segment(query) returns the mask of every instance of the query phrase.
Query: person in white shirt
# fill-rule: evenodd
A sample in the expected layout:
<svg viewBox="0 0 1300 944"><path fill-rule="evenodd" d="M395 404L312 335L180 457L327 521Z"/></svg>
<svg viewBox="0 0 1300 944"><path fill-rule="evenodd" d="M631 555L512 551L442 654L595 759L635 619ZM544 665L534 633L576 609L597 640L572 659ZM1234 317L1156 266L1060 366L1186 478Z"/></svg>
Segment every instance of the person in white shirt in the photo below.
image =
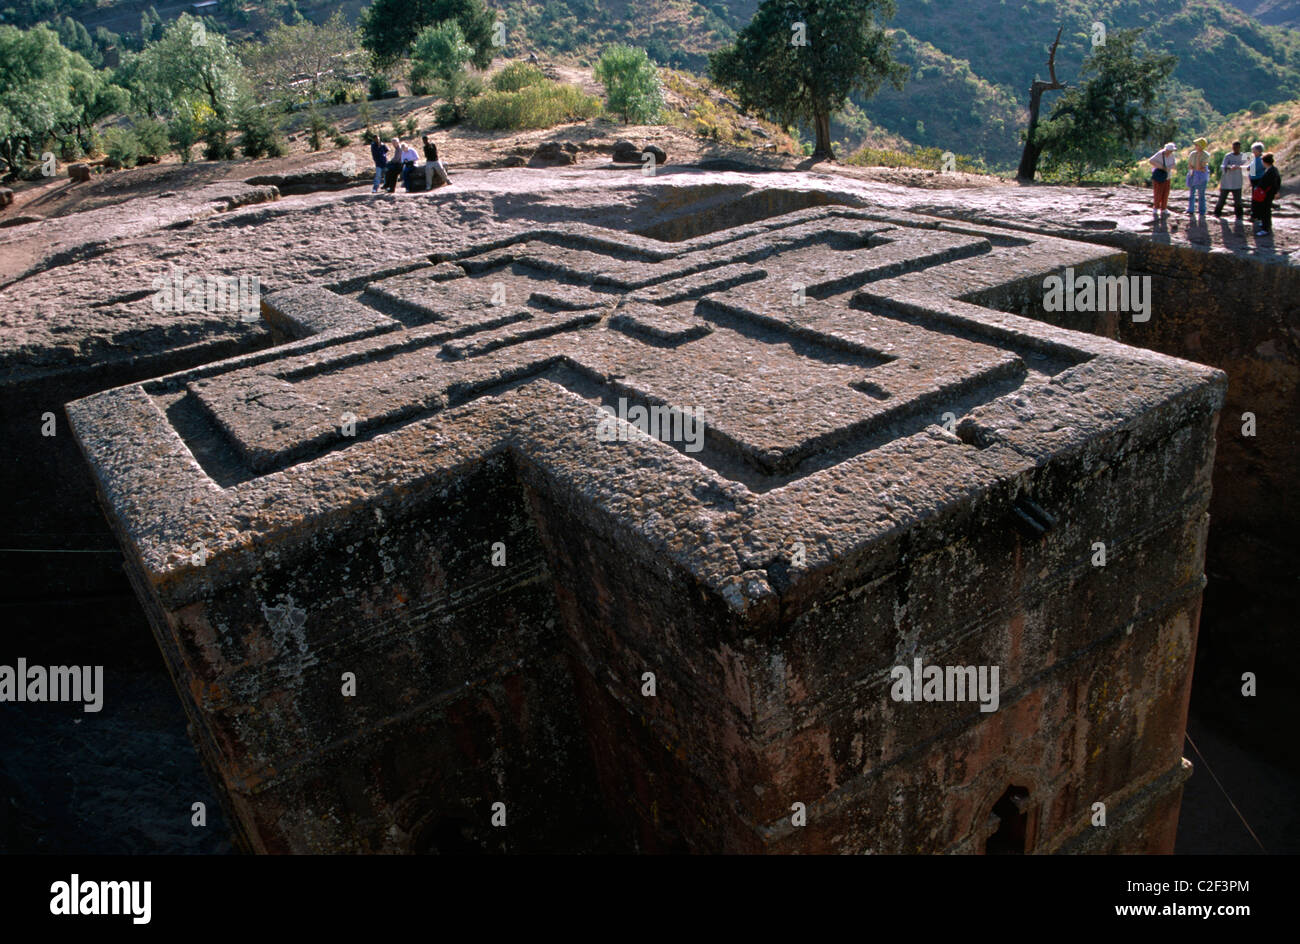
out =
<svg viewBox="0 0 1300 944"><path fill-rule="evenodd" d="M1231 152L1225 155L1221 163L1221 173L1218 199L1213 213L1217 217L1221 217L1228 193L1232 193L1235 216L1240 220L1243 216L1241 193L1243 182L1242 170L1250 160L1241 150L1242 145L1240 141L1233 141Z"/></svg>
<svg viewBox="0 0 1300 944"><path fill-rule="evenodd" d="M1152 166L1153 212L1168 212L1168 201L1171 185L1171 176L1177 164L1176 149L1176 143L1170 142L1148 159L1148 163Z"/></svg>
<svg viewBox="0 0 1300 944"><path fill-rule="evenodd" d="M413 146L409 143L402 143L401 155L402 167L401 174L403 189L409 193L411 189L410 184L410 178L416 162L418 161L418 154Z"/></svg>

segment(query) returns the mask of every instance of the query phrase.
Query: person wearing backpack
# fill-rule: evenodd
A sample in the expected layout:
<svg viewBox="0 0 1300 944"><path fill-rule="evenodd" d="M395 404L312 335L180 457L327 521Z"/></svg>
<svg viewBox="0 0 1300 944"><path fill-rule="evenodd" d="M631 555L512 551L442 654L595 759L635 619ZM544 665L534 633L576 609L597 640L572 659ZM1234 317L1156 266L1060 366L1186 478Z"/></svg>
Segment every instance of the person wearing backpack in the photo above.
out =
<svg viewBox="0 0 1300 944"><path fill-rule="evenodd" d="M1281 174L1274 165L1274 157L1272 153L1265 153L1262 157L1262 162L1265 167L1264 173L1256 180L1252 195L1254 214L1257 224L1256 236L1272 235L1272 215L1273 203L1281 188Z"/></svg>

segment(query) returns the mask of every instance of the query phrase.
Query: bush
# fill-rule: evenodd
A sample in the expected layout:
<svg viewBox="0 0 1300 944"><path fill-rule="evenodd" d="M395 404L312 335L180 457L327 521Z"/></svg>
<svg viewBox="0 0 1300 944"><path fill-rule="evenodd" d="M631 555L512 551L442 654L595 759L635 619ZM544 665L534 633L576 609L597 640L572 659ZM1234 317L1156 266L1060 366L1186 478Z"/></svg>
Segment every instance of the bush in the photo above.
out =
<svg viewBox="0 0 1300 944"><path fill-rule="evenodd" d="M656 122L664 106L663 98L656 68L644 50L624 45L608 47L595 66L594 77L604 85L610 110L622 116L624 122L644 124Z"/></svg>
<svg viewBox="0 0 1300 944"><path fill-rule="evenodd" d="M111 128L104 132L103 143L105 153L111 164L115 166L127 168L136 166L140 153L140 144L132 130L121 128Z"/></svg>
<svg viewBox="0 0 1300 944"><path fill-rule="evenodd" d="M251 101L241 107L237 120L237 127L241 134L240 148L245 156L251 158L282 156L286 150L281 131L271 119L268 108L258 106Z"/></svg>
<svg viewBox="0 0 1300 944"><path fill-rule="evenodd" d="M343 148L352 143L351 138L346 134L336 129L332 133L332 142L335 148Z"/></svg>
<svg viewBox="0 0 1300 944"><path fill-rule="evenodd" d="M312 151L320 151L323 146L323 136L332 129L329 123L313 103L308 115L308 138L309 146Z"/></svg>
<svg viewBox="0 0 1300 944"><path fill-rule="evenodd" d="M168 123L168 133L172 148L178 155L183 163L188 163L191 159L192 147L201 138L203 121L195 108L183 100L175 114Z"/></svg>
<svg viewBox="0 0 1300 944"><path fill-rule="evenodd" d="M490 84L493 90L504 92L514 92L529 86L544 85L549 81L540 68L532 64L521 62L513 62L492 77Z"/></svg>
<svg viewBox="0 0 1300 944"><path fill-rule="evenodd" d="M390 84L387 77L383 75L371 75L368 83L369 91L369 97L372 99L380 99L390 88Z"/></svg>
<svg viewBox="0 0 1300 944"><path fill-rule="evenodd" d="M214 116L206 125L202 138L204 145L204 159L209 161L230 160L234 158L234 147L228 140L229 126L225 121Z"/></svg>
<svg viewBox="0 0 1300 944"><path fill-rule="evenodd" d="M407 117L405 124L405 129L408 136L413 136L417 133L419 126L417 118L413 115Z"/></svg>
<svg viewBox="0 0 1300 944"><path fill-rule="evenodd" d="M1248 111L1253 115L1256 116L1264 114L1268 109L1267 103L1261 100L1253 101L1248 107Z"/></svg>
<svg viewBox="0 0 1300 944"><path fill-rule="evenodd" d="M574 85L548 82L544 85L530 85L515 91L489 91L468 103L466 115L470 123L483 130L515 130L545 128L572 121L588 119L602 113L600 100L585 94Z"/></svg>
<svg viewBox="0 0 1300 944"><path fill-rule="evenodd" d="M139 155L153 158L158 158L168 151L170 146L168 130L164 123L154 118L141 117L133 120L133 132L139 147Z"/></svg>

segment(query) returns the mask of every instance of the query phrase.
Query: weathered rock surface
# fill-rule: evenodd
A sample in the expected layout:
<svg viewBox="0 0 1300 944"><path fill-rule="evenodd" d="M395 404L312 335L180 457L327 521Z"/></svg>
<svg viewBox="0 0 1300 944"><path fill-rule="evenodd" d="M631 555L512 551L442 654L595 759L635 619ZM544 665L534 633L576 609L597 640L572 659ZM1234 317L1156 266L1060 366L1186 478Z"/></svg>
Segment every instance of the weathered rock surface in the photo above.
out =
<svg viewBox="0 0 1300 944"><path fill-rule="evenodd" d="M1104 248L867 208L819 206L813 193L757 191L709 212L707 197L679 216L655 212L657 238L547 218L544 200L527 208L528 224L462 244L341 269L317 284L280 286L263 299L270 323L289 343L82 399L68 410L207 759L252 850L423 850L469 828L473 844L520 850L589 842L594 807L620 847L706 851L978 851L1005 838L992 809L1021 789L1025 851L1168 851L1186 767L1181 750L1199 605L1214 425L1224 388L1219 372L1008 312L1045 315L1036 285L1063 266L1094 276L1122 274L1124 255ZM968 699L921 705L891 698L892 667L925 664L1000 668L996 714ZM628 406L674 410L677 426L640 430ZM478 814L497 800L516 812L506 839ZM1112 811L1104 837L1088 826L1096 799ZM790 827L793 801L808 806L808 827ZM1106 568L1089 563L1098 539L1109 548ZM339 693L351 672L358 696Z"/></svg>
<svg viewBox="0 0 1300 944"><path fill-rule="evenodd" d="M835 202L886 212L920 211L939 217L1083 239L1127 252L1132 273L1152 275L1155 293L1151 320L1043 312L1031 283L982 297L981 303L1225 367L1229 372L1228 402L1218 444L1207 606L1219 605L1232 619L1201 633L1200 653L1215 656L1198 675L1198 690L1266 663L1277 667L1277 682L1261 694L1285 697L1298 651L1288 632L1296 514L1275 496L1289 495L1299 462L1288 418L1296 415L1297 266L1285 214L1275 241L1256 240L1216 221L1203 228L1175 215L1154 230L1142 191L1059 188L909 191L822 173L732 174L672 168L652 178L560 168L539 185L536 171L517 170L457 175L457 187L420 197L320 194L224 213L231 203L184 193L2 231L0 254L25 261L0 294L0 403L5 427L16 436L3 461L4 487L15 500L9 521L15 546L110 550L117 544L105 529L62 412L63 403L103 389L205 364L231 353L264 351L311 323L310 303L300 317L272 319L269 325L203 312L154 310L152 281L178 268L195 275L257 276L265 293L301 289L372 264L402 269L481 238L505 239L567 221L585 221L676 243L792 210ZM69 662L88 649L76 627L93 625L107 661L142 628L125 617L108 618L105 593L126 593L114 555L15 556L9 587L30 599L29 614L10 626L11 640L29 639ZM648 320L630 303L607 318L608 329L651 345L697 343L709 321L662 311ZM1266 730L1280 709L1261 698L1241 708L1243 733ZM389 315L362 304L372 326L396 321L404 332L427 322L398 300ZM274 189L221 184L230 199L274 199ZM448 352L479 359L472 336L447 340ZM1260 418L1261 436L1241 436L1241 415L1248 410ZM962 292L962 269L950 267L944 292ZM57 417L57 436L39 435L46 412ZM1237 588L1221 603L1214 591L1228 585Z"/></svg>
<svg viewBox="0 0 1300 944"><path fill-rule="evenodd" d="M529 162L531 166L540 167L546 167L570 165L577 163L578 148L573 144L568 142L557 142L553 141L544 143L536 149Z"/></svg>

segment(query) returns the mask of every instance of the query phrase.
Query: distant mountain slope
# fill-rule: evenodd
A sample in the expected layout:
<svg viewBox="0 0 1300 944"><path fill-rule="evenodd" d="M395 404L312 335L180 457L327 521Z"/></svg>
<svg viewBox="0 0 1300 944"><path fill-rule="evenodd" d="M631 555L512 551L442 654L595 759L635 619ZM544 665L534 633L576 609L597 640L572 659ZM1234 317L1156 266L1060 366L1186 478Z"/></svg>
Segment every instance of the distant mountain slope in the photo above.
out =
<svg viewBox="0 0 1300 944"><path fill-rule="evenodd" d="M1016 160L1030 82L1045 71L1046 50L1059 26L1064 26L1057 74L1066 82L1074 80L1091 46L1095 22L1109 31L1132 26L1147 28L1147 44L1179 55L1169 102L1185 136L1198 132L1258 103L1270 105L1300 97L1300 31L1261 23L1225 0L938 0L906 0L892 21L899 57L914 69L904 91L886 90L838 123L832 134L852 147L870 126L924 146L979 156L1003 166ZM760 0L660 0L652 5L632 0L486 0L507 22L507 56L562 55L589 64L607 44L626 42L645 47L657 63L703 73L708 53L728 42L751 18ZM143 3L84 0L0 0L27 5L54 4L101 22L117 7L129 12L116 22L137 20ZM1300 9L1300 0L1232 0L1262 16L1292 23ZM339 5L323 0L299 0L298 9L321 20ZM246 0L243 10L268 12L278 7L275 0ZM182 8L170 0L158 8L168 19ZM341 4L352 15L359 0Z"/></svg>
<svg viewBox="0 0 1300 944"><path fill-rule="evenodd" d="M1287 26L1295 28L1300 27L1300 0L1232 0L1233 5L1266 24Z"/></svg>

